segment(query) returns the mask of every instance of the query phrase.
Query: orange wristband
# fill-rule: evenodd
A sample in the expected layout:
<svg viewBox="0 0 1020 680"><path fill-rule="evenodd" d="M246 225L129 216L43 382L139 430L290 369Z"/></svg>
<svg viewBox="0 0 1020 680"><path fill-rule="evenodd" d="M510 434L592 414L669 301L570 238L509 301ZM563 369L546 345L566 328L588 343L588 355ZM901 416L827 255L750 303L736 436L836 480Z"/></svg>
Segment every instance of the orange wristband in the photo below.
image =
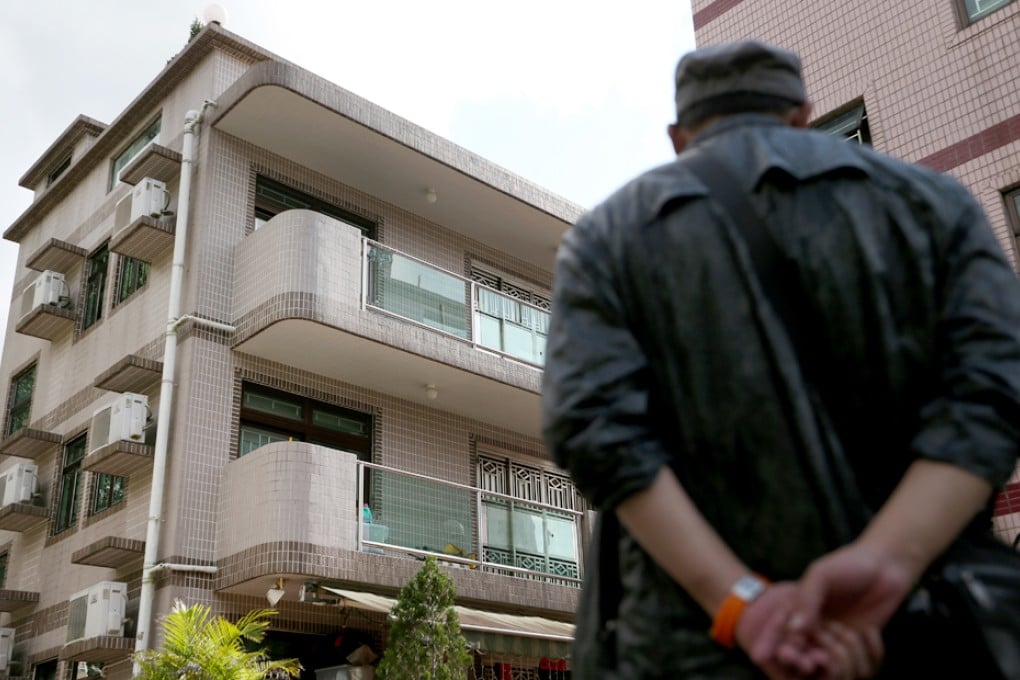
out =
<svg viewBox="0 0 1020 680"><path fill-rule="evenodd" d="M714 617L710 631L711 638L726 648L732 648L736 643L735 635L737 624L741 616L748 605L764 592L770 582L762 576L756 574L743 577L736 582L727 595Z"/></svg>

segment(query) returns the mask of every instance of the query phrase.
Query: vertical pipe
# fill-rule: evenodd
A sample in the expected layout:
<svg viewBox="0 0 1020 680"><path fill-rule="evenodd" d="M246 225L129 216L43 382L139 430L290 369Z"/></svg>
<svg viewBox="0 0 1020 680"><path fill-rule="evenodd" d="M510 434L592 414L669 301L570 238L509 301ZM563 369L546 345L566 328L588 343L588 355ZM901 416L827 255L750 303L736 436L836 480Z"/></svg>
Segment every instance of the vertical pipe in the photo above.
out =
<svg viewBox="0 0 1020 680"><path fill-rule="evenodd" d="M169 438L171 426L177 346L177 329L183 293L184 266L190 208L191 179L194 161L194 147L196 130L201 120L202 112L189 110L185 116L179 196L172 263L163 364L148 516L143 563L135 652L147 649L150 645L157 566ZM140 668L136 661L133 671L134 677L140 673ZM202 111L213 102L206 101Z"/></svg>

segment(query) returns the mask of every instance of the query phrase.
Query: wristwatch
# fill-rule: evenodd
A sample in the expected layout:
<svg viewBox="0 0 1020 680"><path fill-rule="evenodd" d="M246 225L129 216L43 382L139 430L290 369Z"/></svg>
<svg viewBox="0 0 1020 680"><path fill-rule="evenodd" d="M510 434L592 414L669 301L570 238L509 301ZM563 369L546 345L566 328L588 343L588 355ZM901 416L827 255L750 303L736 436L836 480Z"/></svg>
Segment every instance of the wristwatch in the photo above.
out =
<svg viewBox="0 0 1020 680"><path fill-rule="evenodd" d="M752 602L764 593L769 584L768 580L756 574L749 574L738 579L733 585L713 619L710 635L716 641L726 647L733 647L736 641L735 636L737 624L745 608Z"/></svg>

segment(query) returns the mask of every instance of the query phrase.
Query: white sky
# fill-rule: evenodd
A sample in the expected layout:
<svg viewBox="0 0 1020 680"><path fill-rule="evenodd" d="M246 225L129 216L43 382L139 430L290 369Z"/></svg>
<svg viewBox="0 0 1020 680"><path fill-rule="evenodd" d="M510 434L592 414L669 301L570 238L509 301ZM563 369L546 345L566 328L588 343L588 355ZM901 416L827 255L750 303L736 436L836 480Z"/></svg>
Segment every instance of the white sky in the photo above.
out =
<svg viewBox="0 0 1020 680"><path fill-rule="evenodd" d="M672 72L677 59L695 46L689 0L518 0L514 3L474 0L328 2L324 0L219 0L229 15L223 27L585 207L591 207L636 173L670 159L671 153L664 129L672 114ZM5 137L0 154L0 231L5 230L31 204L32 194L17 181L79 113L110 124L187 41L189 26L210 4L202 0L175 0L153 3L134 0L3 0L4 18L0 25L0 133ZM18 245L5 240L0 241L0 294L12 293ZM8 303L0 303L0 329L7 328Z"/></svg>

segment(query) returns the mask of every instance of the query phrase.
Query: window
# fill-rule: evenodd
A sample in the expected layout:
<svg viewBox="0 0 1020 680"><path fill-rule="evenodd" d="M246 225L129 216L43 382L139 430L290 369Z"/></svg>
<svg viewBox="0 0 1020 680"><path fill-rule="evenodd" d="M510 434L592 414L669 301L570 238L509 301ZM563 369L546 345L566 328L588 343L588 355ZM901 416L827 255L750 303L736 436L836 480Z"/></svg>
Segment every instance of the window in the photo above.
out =
<svg viewBox="0 0 1020 680"><path fill-rule="evenodd" d="M541 295L509 281L501 275L473 267L471 273L472 280L480 285L476 287L477 300L476 304L478 331L477 343L481 345L539 365L544 364L546 340L548 334L550 301L548 295Z"/></svg>
<svg viewBox="0 0 1020 680"><path fill-rule="evenodd" d="M53 184L60 175L69 168L72 158L70 154L57 164L50 172L47 176L46 181L47 187Z"/></svg>
<svg viewBox="0 0 1020 680"><path fill-rule="evenodd" d="M118 279L116 289L115 303L119 304L145 285L149 270L149 264L131 257L121 256L118 260Z"/></svg>
<svg viewBox="0 0 1020 680"><path fill-rule="evenodd" d="M145 150L147 146L158 138L161 126L161 118L157 118L116 157L113 162L110 185L108 189L112 189L120 179L120 175L125 167Z"/></svg>
<svg viewBox="0 0 1020 680"><path fill-rule="evenodd" d="M1012 3L1014 0L962 0L959 5L962 23L965 25L976 21Z"/></svg>
<svg viewBox="0 0 1020 680"><path fill-rule="evenodd" d="M126 478L103 473L98 473L94 477L91 514L95 514L110 508L124 500L126 483Z"/></svg>
<svg viewBox="0 0 1020 680"><path fill-rule="evenodd" d="M8 402L7 424L4 433L5 437L13 434L29 424L31 401L34 388L36 373L36 365L34 364L14 377L11 384Z"/></svg>
<svg viewBox="0 0 1020 680"><path fill-rule="evenodd" d="M373 424L371 415L246 382L242 388L239 457L267 444L280 441L303 441L355 453L361 460L370 460Z"/></svg>
<svg viewBox="0 0 1020 680"><path fill-rule="evenodd" d="M1011 226L1013 237L1013 243L1015 252L1020 260L1020 186L1002 194L1006 205L1006 210L1009 222Z"/></svg>
<svg viewBox="0 0 1020 680"><path fill-rule="evenodd" d="M837 136L841 136L852 142L871 145L871 139L868 119L864 105L860 103L849 109L825 118L821 121L813 124L814 128Z"/></svg>
<svg viewBox="0 0 1020 680"><path fill-rule="evenodd" d="M290 209L308 209L321 213L357 228L370 239L375 239L376 226L374 222L280 183L258 175L256 181L255 212L255 229L259 228L275 215Z"/></svg>
<svg viewBox="0 0 1020 680"><path fill-rule="evenodd" d="M108 246L105 244L89 257L86 267L85 296L83 310L82 330L87 329L102 317L109 255Z"/></svg>
<svg viewBox="0 0 1020 680"><path fill-rule="evenodd" d="M34 680L57 680L57 659L46 661L36 665L34 671ZM78 664L71 664L72 666L76 666Z"/></svg>
<svg viewBox="0 0 1020 680"><path fill-rule="evenodd" d="M480 454L478 466L479 488L503 496L482 496L484 558L486 562L509 565L577 579L579 572L578 532L574 513L558 512L555 508L568 511L579 510L580 503L570 478L535 466L522 464L512 459L490 454ZM542 503L553 508L536 505Z"/></svg>
<svg viewBox="0 0 1020 680"><path fill-rule="evenodd" d="M84 434L67 443L64 448L58 488L57 511L53 531L54 535L72 527L76 524L77 520L79 497L79 487L82 474L81 464L85 454L86 440L86 435Z"/></svg>
<svg viewBox="0 0 1020 680"><path fill-rule="evenodd" d="M9 556L8 551L3 551L5 552L0 553L0 588L4 587L6 583L6 574L8 566Z"/></svg>

